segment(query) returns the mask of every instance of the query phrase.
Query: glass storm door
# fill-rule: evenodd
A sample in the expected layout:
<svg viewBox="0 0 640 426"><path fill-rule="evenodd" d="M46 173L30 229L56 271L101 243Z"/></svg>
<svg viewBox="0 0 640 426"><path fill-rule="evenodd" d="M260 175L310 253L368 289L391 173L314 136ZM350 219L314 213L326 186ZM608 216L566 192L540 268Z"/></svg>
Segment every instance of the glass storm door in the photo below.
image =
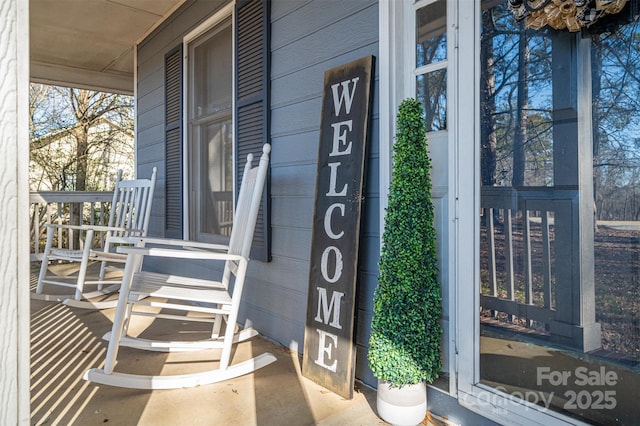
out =
<svg viewBox="0 0 640 426"><path fill-rule="evenodd" d="M476 345L473 376L473 405L500 419L514 411L524 419L533 419L540 413L566 421L583 421L595 424L637 424L640 414L637 396L640 383L640 95L640 20L623 12L581 33L546 28L527 30L504 1L483 1L476 15L480 33L477 99L479 103L479 174L479 207L476 219L478 269L477 300L474 316Z"/></svg>

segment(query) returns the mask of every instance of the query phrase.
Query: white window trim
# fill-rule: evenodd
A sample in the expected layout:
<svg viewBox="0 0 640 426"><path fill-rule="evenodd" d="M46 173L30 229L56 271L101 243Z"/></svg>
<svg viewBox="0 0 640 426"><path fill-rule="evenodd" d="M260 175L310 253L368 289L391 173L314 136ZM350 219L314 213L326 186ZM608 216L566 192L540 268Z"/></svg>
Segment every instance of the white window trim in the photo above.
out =
<svg viewBox="0 0 640 426"><path fill-rule="evenodd" d="M235 75L235 28L234 15L235 3L233 0L211 16L193 30L183 37L183 115L182 119L183 123L183 139L182 143L183 161L183 239L190 239L190 194L189 190L190 176L189 148L188 147L189 136L188 113L189 91L189 76L190 70L188 64L188 60L189 44L203 34L226 19L231 18L232 38L232 50L233 54L232 63L232 75ZM232 111L235 111L235 79L233 79L232 88ZM232 118L232 127L231 131L234 132L235 122L235 115ZM233 158L235 158L235 142L233 145ZM235 179L234 181L234 206L235 204ZM235 176L235 160L234 165L233 176Z"/></svg>
<svg viewBox="0 0 640 426"><path fill-rule="evenodd" d="M447 69L449 65L448 60L449 59L445 59L431 64L425 65L414 70L414 76L423 75L435 71L443 69Z"/></svg>
<svg viewBox="0 0 640 426"><path fill-rule="evenodd" d="M471 391L470 383L474 383L474 372L478 371L479 364L475 355L479 350L479 323L474 316L477 309L469 308L478 305L479 267L477 253L479 253L479 239L476 232L479 222L476 207L480 205L480 195L476 187L479 180L479 98L478 88L479 76L479 24L476 17L480 12L480 2L474 2L474 8L464 8L457 10L459 27L457 45L458 55L460 56L459 67L452 71L453 79L458 83L453 101L459 117L472 117L473 120L465 119L466 126L460 126L460 120L453 121L451 132L454 139L452 145L454 152L450 177L454 193L452 245L452 274L451 281L454 294L451 299L456 301L456 324L466 324L456 328L456 367L458 378L457 386L458 398L462 400L463 392ZM461 102L460 93L473 93L466 102ZM465 287L469 287L468 283L472 283L473 291L462 291ZM464 309L471 309L471 319L468 314ZM465 170L465 174L459 174L460 170ZM473 326L469 328L469 319ZM469 235L472 239L470 245Z"/></svg>

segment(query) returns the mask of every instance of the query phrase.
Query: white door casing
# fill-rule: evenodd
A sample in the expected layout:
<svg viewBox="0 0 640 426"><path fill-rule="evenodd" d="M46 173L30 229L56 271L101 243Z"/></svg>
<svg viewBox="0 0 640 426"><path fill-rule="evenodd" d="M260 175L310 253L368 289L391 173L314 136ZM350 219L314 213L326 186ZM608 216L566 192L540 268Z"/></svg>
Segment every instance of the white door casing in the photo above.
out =
<svg viewBox="0 0 640 426"><path fill-rule="evenodd" d="M433 166L433 198L436 214L443 298L443 369L450 374L449 394L458 399L461 405L483 416L504 424L580 424L580 422L550 411L543 411L538 407L480 384L479 258L480 200L480 96L479 91L480 71L481 1L447 0L447 130L427 134ZM435 0L381 0L379 4L380 28L379 62L380 66L380 98L385 100L380 107L380 217L384 218L392 167L392 144L394 139L396 110L403 98L416 96L415 36L416 32L415 21L416 10L430 4ZM380 232L382 236L384 224L382 219Z"/></svg>
<svg viewBox="0 0 640 426"><path fill-rule="evenodd" d="M455 198L451 194L452 173L451 162L455 155L454 142L456 115L452 100L457 91L453 70L457 63L456 34L457 24L455 18L456 0L447 0L447 51L446 68L449 75L447 82L447 129L427 133L428 147L432 161L432 197L435 212L440 274L443 291L442 322L443 331L442 342L442 354L443 370L450 374L449 389L452 394L456 394L455 349L455 298L451 279L454 271L452 262L454 258L450 241L454 227L452 219ZM398 1L392 0L381 0L379 4L380 28L379 66L380 82L380 99L386 99L380 105L380 217L384 219L392 168L392 150L395 133L397 108L403 99L416 96L416 76L425 70L416 69L416 42L415 38L416 20L416 10L431 4L437 0L421 0L415 3L409 0ZM384 230L384 220L381 220L380 236Z"/></svg>

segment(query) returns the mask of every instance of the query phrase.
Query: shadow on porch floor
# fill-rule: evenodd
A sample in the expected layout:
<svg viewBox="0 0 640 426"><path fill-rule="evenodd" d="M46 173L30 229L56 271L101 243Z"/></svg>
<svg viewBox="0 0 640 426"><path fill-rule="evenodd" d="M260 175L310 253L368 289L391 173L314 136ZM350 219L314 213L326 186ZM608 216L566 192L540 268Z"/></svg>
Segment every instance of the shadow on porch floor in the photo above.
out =
<svg viewBox="0 0 640 426"><path fill-rule="evenodd" d="M361 386L357 388L353 400L345 400L301 376L299 355L262 338L255 338L239 345L233 356L232 364L269 350L278 358L276 362L251 374L221 383L188 389L152 391L136 390L94 385L81 379L86 369L103 366L107 343L100 338L111 329L111 320L115 309L96 311L69 308L61 304L31 300L31 423L35 425L96 425L100 424L131 425L385 425L375 414L375 391ZM200 351L198 361L193 365L194 354L179 354L151 353L124 348L120 350L118 370L170 374L196 371L203 368L211 368L210 353ZM153 322L143 317L133 317L131 328L148 336L161 335L177 325L175 321ZM32 271L32 287L35 286L36 271ZM199 332L189 327L185 332Z"/></svg>

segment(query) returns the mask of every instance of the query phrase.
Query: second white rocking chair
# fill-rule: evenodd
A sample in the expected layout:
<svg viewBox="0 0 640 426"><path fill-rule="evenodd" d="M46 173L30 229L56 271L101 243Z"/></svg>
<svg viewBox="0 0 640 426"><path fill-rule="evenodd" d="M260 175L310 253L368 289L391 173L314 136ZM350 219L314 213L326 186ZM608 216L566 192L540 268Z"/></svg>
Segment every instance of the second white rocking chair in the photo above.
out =
<svg viewBox="0 0 640 426"><path fill-rule="evenodd" d="M275 355L264 353L247 361L230 365L232 345L257 335L257 331L251 328L235 333L239 307L249 260L249 255L268 166L270 145L265 144L259 166L251 169L252 154L248 155L234 216L229 246L225 246L187 241L152 238L138 238L138 247L119 249L128 256L112 330L104 336L109 342L104 369L92 369L85 373L85 379L100 384L139 389L164 389L190 387L218 382L249 373L276 361ZM120 345L146 350L170 352L209 349L222 349L218 369L197 373L171 376L126 374L114 371ZM183 321L200 321L207 320L212 323L213 332L210 339L195 341L159 341L127 336L128 323L131 316L136 314ZM199 279L141 271L141 263L144 257L155 257L164 258L195 259L225 262L221 281ZM186 312L199 312L198 318L161 312L155 313L135 311L134 305L140 305ZM223 319L226 324L224 335L220 336ZM203 313L210 317L202 318Z"/></svg>
<svg viewBox="0 0 640 426"><path fill-rule="evenodd" d="M108 278L107 271L117 269L121 272L127 256L116 252L116 247L122 244L128 244L127 238L135 236L145 237L148 229L157 173L155 166L149 179L122 180L122 170L118 171L110 211L108 225L104 226L94 225L77 225L50 223L46 224L47 236L41 267L35 292L31 293L32 298L41 300L61 302L75 307L95 309L104 309L116 306L116 300L97 300L117 291L120 285L121 277ZM78 276L58 276L49 269L50 263L59 261L79 263ZM66 287L74 290L73 294L49 294L44 291L45 285ZM62 246L62 232L77 232L80 236L80 249L73 247L73 239L67 234L67 247ZM90 276L88 269L92 262L100 262L100 268L98 277ZM95 243L98 234L102 234L102 248L97 247ZM59 247L54 244L56 233L61 240ZM87 285L97 286L97 290L87 291Z"/></svg>

